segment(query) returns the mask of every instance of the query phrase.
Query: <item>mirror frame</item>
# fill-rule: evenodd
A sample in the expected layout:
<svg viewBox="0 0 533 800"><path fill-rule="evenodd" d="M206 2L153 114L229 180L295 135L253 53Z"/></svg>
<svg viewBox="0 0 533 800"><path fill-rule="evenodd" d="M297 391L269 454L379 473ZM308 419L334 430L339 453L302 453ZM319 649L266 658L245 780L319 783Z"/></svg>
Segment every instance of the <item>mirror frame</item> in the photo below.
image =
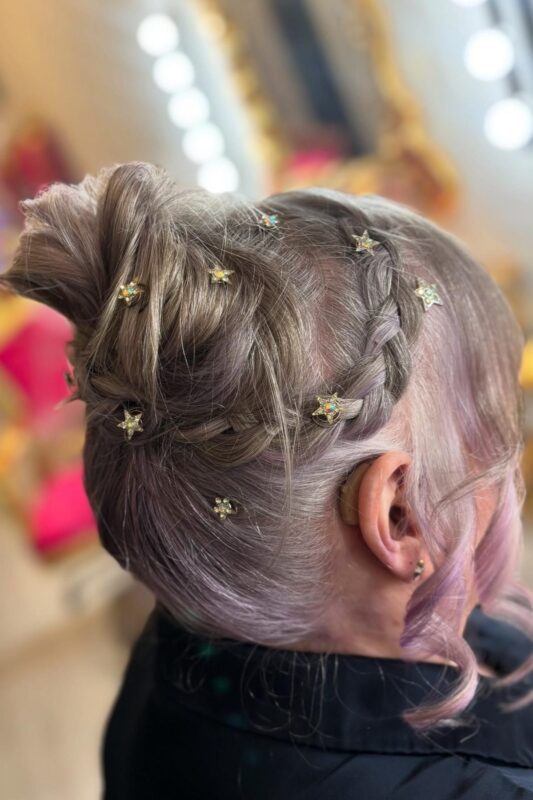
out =
<svg viewBox="0 0 533 800"><path fill-rule="evenodd" d="M284 133L275 107L262 87L260 77L248 48L245 33L235 18L227 12L220 0L196 0L201 25L222 49L229 65L230 75L254 131L253 149L270 174L272 191L282 191L307 185L324 185L349 192L383 194L413 206L437 218L444 217L456 207L458 196L458 175L450 160L429 136L419 104L401 76L393 44L386 12L380 0L350 0L366 41L378 91L385 109L375 153L369 156L342 159L319 168L302 178L292 175L287 168L293 149ZM414 196L402 197L402 187Z"/></svg>

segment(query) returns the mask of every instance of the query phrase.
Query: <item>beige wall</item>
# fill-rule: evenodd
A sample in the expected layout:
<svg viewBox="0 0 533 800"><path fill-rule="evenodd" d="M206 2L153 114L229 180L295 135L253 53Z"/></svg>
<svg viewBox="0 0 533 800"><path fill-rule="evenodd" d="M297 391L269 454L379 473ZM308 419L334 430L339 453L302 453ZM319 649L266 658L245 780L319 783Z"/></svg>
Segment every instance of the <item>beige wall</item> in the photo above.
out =
<svg viewBox="0 0 533 800"><path fill-rule="evenodd" d="M95 171L101 165L136 159L148 160L164 165L186 185L195 184L195 167L181 154L180 133L169 121L166 112L166 96L151 81L152 58L141 52L136 41L136 26L151 5L133 0L54 0L48 3L41 0L3 0L0 4L0 81L4 86L17 119L35 115L49 123L56 130L77 172ZM186 33L187 52L207 82L202 88L215 102L215 121L222 127L231 148L230 156L237 162L243 176L242 189L248 193L260 191L259 170L247 148L242 146L246 123L239 110L234 93L224 73L224 64L212 64L216 56L201 36L186 0L177 0L171 5L180 26Z"/></svg>

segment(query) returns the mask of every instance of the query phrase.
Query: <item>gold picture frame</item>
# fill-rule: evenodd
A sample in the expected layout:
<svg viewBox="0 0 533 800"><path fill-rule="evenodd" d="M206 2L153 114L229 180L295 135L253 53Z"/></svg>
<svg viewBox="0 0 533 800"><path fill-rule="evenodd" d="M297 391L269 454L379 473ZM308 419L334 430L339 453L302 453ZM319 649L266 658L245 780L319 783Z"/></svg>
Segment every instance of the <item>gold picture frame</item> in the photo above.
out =
<svg viewBox="0 0 533 800"><path fill-rule="evenodd" d="M223 50L229 66L230 74L254 130L253 150L262 163L267 165L272 191L281 191L311 183L356 193L370 193L383 194L415 206L434 217L443 217L455 208L458 195L458 176L452 162L429 136L419 104L402 77L394 49L386 12L380 0L347 0L353 7L354 18L365 37L377 87L385 110L375 152L372 156L344 159L317 169L305 178L303 185L301 176L294 176L286 167L291 154L291 144L283 134L277 111L264 89L241 26L226 10L220 0L195 0L201 24Z"/></svg>

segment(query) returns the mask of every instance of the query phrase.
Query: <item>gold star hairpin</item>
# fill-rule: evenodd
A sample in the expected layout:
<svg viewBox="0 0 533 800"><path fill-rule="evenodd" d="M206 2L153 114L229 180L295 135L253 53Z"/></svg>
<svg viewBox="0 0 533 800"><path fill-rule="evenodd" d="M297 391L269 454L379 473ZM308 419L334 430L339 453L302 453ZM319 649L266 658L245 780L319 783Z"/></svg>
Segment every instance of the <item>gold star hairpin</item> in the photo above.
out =
<svg viewBox="0 0 533 800"><path fill-rule="evenodd" d="M279 214L266 214L266 213L261 216L260 223L263 227L269 228L273 228L278 226L279 222Z"/></svg>
<svg viewBox="0 0 533 800"><path fill-rule="evenodd" d="M431 306L435 304L439 305L443 305L442 299L441 299L435 284L431 284L420 278L417 278L418 286L414 291L417 296L421 298L424 306L424 310L428 311Z"/></svg>
<svg viewBox="0 0 533 800"><path fill-rule="evenodd" d="M370 238L367 230L365 230L361 236L355 235L357 234L352 234L352 238L355 242L356 252L369 252L373 254L374 248L379 245L379 242Z"/></svg>
<svg viewBox="0 0 533 800"><path fill-rule="evenodd" d="M135 278L127 284L121 284L119 288L118 299L124 301L129 306L134 302L139 299L141 295L145 292L145 287L138 282L138 278Z"/></svg>
<svg viewBox="0 0 533 800"><path fill-rule="evenodd" d="M130 441L135 432L143 432L143 428L141 422L142 416L142 412L132 414L126 409L124 409L124 420L116 425L121 428L126 432L127 439Z"/></svg>
<svg viewBox="0 0 533 800"><path fill-rule="evenodd" d="M220 283L227 284L231 283L229 276L234 273L234 271L221 268L213 268L208 270L211 277L211 283Z"/></svg>
<svg viewBox="0 0 533 800"><path fill-rule="evenodd" d="M342 409L336 392L335 394L323 397L321 396L316 396L316 400L319 404L316 410L312 412L312 417L319 416L324 417L330 425L339 418Z"/></svg>
<svg viewBox="0 0 533 800"><path fill-rule="evenodd" d="M217 514L220 520L224 520L228 517L226 516L237 513L231 501L226 497L215 497L215 504L213 508L214 513Z"/></svg>

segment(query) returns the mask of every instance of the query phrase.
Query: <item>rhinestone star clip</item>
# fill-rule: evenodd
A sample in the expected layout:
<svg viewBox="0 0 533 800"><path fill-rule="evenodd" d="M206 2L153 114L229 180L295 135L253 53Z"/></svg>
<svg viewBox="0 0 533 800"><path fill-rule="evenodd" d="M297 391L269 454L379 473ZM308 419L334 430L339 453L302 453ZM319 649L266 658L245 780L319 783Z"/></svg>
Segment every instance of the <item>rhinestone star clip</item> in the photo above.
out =
<svg viewBox="0 0 533 800"><path fill-rule="evenodd" d="M428 283L421 278L417 278L418 284L417 288L414 291L416 295L420 297L423 303L425 311L428 311L431 306L435 304L439 305L443 305L443 303L438 292L436 285Z"/></svg>
<svg viewBox="0 0 533 800"><path fill-rule="evenodd" d="M124 409L124 420L116 425L121 428L126 432L127 439L130 440L136 432L143 432L143 428L141 422L142 416L142 412L132 414L126 409Z"/></svg>
<svg viewBox="0 0 533 800"><path fill-rule="evenodd" d="M323 397L319 396L315 396L319 405L316 410L311 413L313 417L317 416L325 418L330 425L339 418L341 407L338 398L337 393L333 393L335 394Z"/></svg>
<svg viewBox="0 0 533 800"><path fill-rule="evenodd" d="M374 248L379 245L378 241L372 239L369 235L366 229L361 236L355 234L351 234L355 244L356 252L369 252L373 254Z"/></svg>
<svg viewBox="0 0 533 800"><path fill-rule="evenodd" d="M221 268L214 268L208 270L211 277L211 283L218 283L227 284L231 283L229 276L235 271Z"/></svg>
<svg viewBox="0 0 533 800"><path fill-rule="evenodd" d="M278 226L279 222L279 214L263 214L260 220L260 224L264 227L269 228L273 228Z"/></svg>
<svg viewBox="0 0 533 800"><path fill-rule="evenodd" d="M215 499L215 505L213 506L213 510L218 516L220 520L225 520L228 515L235 514L236 510L233 505L231 501L226 497L222 498L217 496Z"/></svg>
<svg viewBox="0 0 533 800"><path fill-rule="evenodd" d="M128 307L135 301L138 300L145 290L145 287L139 283L137 278L135 278L127 284L121 284L119 288L118 297L119 300L123 300Z"/></svg>

